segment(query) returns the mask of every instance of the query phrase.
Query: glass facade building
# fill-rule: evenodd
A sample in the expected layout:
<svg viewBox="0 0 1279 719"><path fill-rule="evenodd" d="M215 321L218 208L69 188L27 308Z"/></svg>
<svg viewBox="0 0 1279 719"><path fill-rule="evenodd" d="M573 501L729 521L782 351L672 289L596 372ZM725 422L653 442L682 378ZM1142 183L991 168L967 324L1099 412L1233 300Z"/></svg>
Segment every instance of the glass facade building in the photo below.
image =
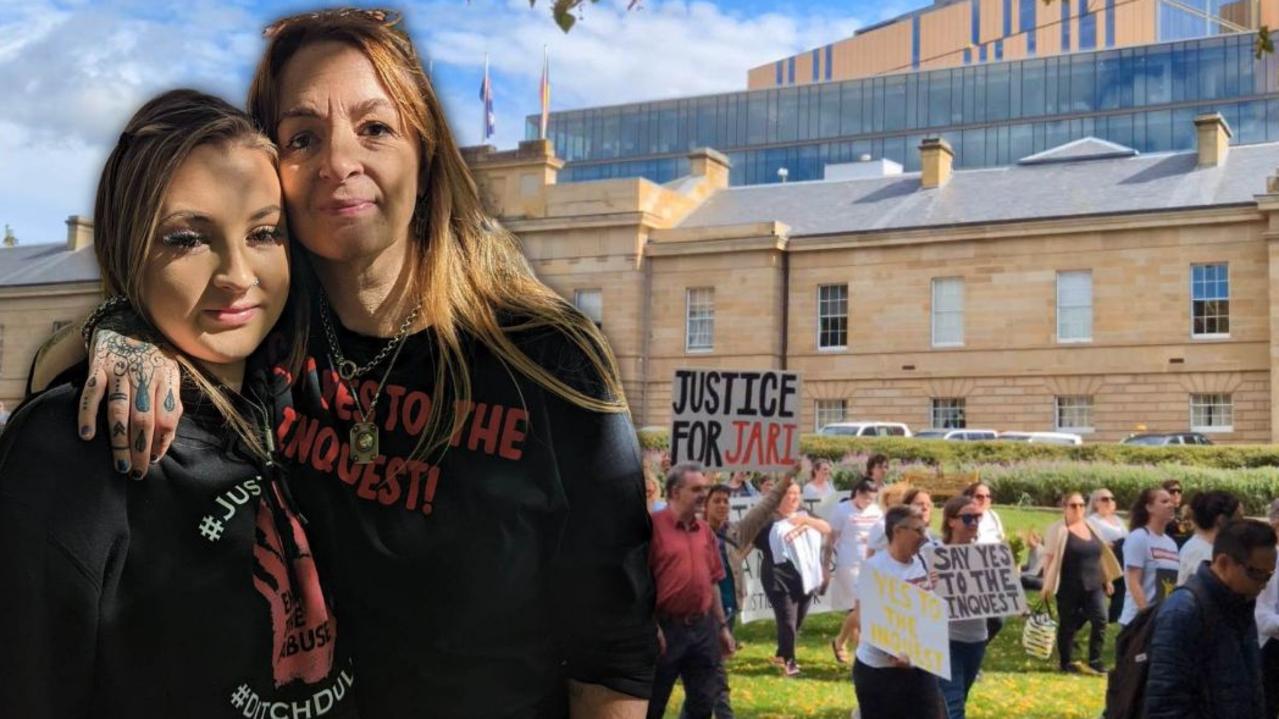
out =
<svg viewBox="0 0 1279 719"><path fill-rule="evenodd" d="M559 157L567 162L559 177L562 182L641 176L662 183L688 173L687 151L707 145L727 154L733 162L730 181L735 185L777 182L777 169L786 167L791 181L822 179L825 164L854 162L864 155L897 161L908 171L919 170L918 146L924 137L941 135L953 146L957 168L976 168L1003 165L1075 139L1094 135L1147 153L1195 148L1194 115L1220 111L1231 125L1236 145L1279 140L1279 58L1272 54L1254 57L1254 33L1237 33L1183 41L791 87L784 87L551 113L547 132ZM528 117L526 138L537 138L537 116ZM1095 39L1081 30L1079 41Z"/></svg>

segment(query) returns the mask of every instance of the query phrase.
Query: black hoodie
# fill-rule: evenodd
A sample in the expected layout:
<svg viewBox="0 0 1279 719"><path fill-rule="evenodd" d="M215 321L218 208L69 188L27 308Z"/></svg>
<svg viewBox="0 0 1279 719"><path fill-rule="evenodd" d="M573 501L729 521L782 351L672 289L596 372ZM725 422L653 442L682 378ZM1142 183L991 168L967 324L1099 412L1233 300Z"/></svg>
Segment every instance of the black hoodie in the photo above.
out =
<svg viewBox="0 0 1279 719"><path fill-rule="evenodd" d="M93 717L268 718L355 717L354 670L318 578L307 539L276 464L250 460L240 441L208 404L188 403L169 453L138 483L111 471L108 428L101 421L95 441L85 443L75 436L78 387L63 385L44 393L17 410L0 438L0 716L28 719Z"/></svg>

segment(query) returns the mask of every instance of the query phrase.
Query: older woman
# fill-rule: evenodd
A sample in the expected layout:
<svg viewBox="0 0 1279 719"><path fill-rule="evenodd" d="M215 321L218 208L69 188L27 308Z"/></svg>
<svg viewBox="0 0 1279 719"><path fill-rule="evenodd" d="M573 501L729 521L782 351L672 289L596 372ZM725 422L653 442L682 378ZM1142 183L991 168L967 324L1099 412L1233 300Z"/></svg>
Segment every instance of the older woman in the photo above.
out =
<svg viewBox="0 0 1279 719"><path fill-rule="evenodd" d="M596 325L535 277L516 240L488 217L413 43L397 18L381 11L341 9L295 15L268 27L268 46L251 83L249 109L280 148L279 174L292 233L312 268L310 341L299 375L277 369L275 438L296 479L293 485L335 584L339 618L351 631L359 661L362 717L498 717L643 716L657 652L653 582L646 560L650 531L639 451L613 356ZM154 353L99 331L93 351L100 385L86 396L85 416L92 418L112 367L108 417L141 428L145 441L116 453L116 460L141 472L155 427L162 452L177 408L162 402L166 372L152 370Z"/></svg>
<svg viewBox="0 0 1279 719"><path fill-rule="evenodd" d="M868 642L863 642L857 647L852 676L861 716L870 719L889 717L897 719L938 719L945 711L936 677L919 668L911 666L909 657L895 656L873 646ZM886 549L867 560L867 566L928 591L932 589L928 570L919 552L925 541L927 526L919 509L909 505L890 507L885 516L885 533L888 539Z"/></svg>
<svg viewBox="0 0 1279 719"><path fill-rule="evenodd" d="M1059 616L1058 636L1059 664L1062 671L1098 675L1104 672L1102 651L1107 620L1105 597L1113 591L1112 582L1123 575L1118 560L1098 532L1085 517L1085 503L1080 493L1072 492L1062 497L1063 519L1048 528L1045 538L1047 556L1042 594L1045 598L1056 597ZM1085 621L1090 623L1087 664L1072 661L1075 634Z"/></svg>
<svg viewBox="0 0 1279 719"><path fill-rule="evenodd" d="M1122 557L1122 547L1129 530L1117 512L1117 503L1114 493L1106 488L1099 488L1090 493L1088 500L1088 520L1101 538L1109 547L1116 557ZM1121 576L1112 582L1113 590L1109 599L1107 617L1109 623L1116 623L1121 614L1125 596L1123 577Z"/></svg>
<svg viewBox="0 0 1279 719"><path fill-rule="evenodd" d="M949 623L950 638L951 678L939 680L940 689L945 701L949 719L963 719L966 715L966 700L980 670L988 640L988 631L985 619L953 619ZM947 545L969 544L976 542L978 527L983 515L970 496L961 495L949 499L943 508L942 525L942 542Z"/></svg>
<svg viewBox="0 0 1279 719"><path fill-rule="evenodd" d="M821 559L822 546L831 529L829 524L802 511L800 485L791 484L782 496L773 521L758 531L753 544L763 555L761 566L761 583L773 609L776 620L777 646L774 658L787 676L797 676L801 670L795 659L795 642L815 593L824 581Z"/></svg>

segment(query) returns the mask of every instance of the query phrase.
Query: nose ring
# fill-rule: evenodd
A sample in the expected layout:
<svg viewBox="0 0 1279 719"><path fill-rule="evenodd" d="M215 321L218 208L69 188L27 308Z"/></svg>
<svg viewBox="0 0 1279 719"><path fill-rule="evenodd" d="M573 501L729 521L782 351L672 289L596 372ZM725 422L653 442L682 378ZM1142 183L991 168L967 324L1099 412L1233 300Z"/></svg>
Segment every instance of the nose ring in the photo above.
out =
<svg viewBox="0 0 1279 719"><path fill-rule="evenodd" d="M255 278L253 282L252 282L250 286L253 287L258 287L262 284L260 278Z"/></svg>

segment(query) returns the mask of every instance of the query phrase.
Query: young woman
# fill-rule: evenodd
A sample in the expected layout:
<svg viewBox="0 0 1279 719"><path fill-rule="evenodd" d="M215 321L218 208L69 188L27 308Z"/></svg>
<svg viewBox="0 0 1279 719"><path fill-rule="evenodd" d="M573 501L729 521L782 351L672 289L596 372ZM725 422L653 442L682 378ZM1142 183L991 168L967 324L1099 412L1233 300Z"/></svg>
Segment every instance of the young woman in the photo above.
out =
<svg viewBox="0 0 1279 719"><path fill-rule="evenodd" d="M653 580L646 563L650 530L637 437L628 417L616 363L596 325L535 277L516 240L488 217L419 57L398 18L380 11L344 9L290 16L268 28L268 46L250 86L250 112L281 149L279 173L290 226L316 276L307 357L297 375L281 369L275 438L297 477L294 489L332 576L341 620L351 631L361 670L360 712L366 717L509 717L643 715L657 655ZM108 403L108 416L125 424L147 411ZM152 386L142 370L128 372L118 391L128 397L136 385ZM161 407L153 420L161 436L173 413ZM133 466L145 465L145 451L116 457ZM99 331L97 348L112 339Z"/></svg>
<svg viewBox="0 0 1279 719"><path fill-rule="evenodd" d="M1213 544L1219 527L1232 520L1242 517L1242 505L1237 497L1228 492L1216 490L1198 492L1189 503L1191 516L1195 529L1194 533L1179 549L1179 569L1177 583L1180 586L1196 573L1203 562L1211 562Z"/></svg>
<svg viewBox="0 0 1279 719"><path fill-rule="evenodd" d="M857 584L862 564L867 557L871 530L883 521L883 511L876 502L878 492L874 482L863 478L853 489L850 497L840 501L832 515L832 534L827 546L834 551L832 607L848 611L837 637L832 642L832 649L838 663L847 664L849 660L846 647L850 641L856 645L859 641L859 614L857 610Z"/></svg>
<svg viewBox="0 0 1279 719"><path fill-rule="evenodd" d="M1123 543L1128 533L1128 529L1123 520L1117 513L1117 503L1113 492L1106 488L1099 488L1090 493L1088 500L1088 519L1091 525L1117 558L1121 558ZM1117 623L1121 614L1126 594L1122 575L1112 582L1112 592L1109 597L1107 617L1109 623Z"/></svg>
<svg viewBox="0 0 1279 719"><path fill-rule="evenodd" d="M910 658L894 656L873 646L868 642L861 642L856 651L852 677L861 716L866 718L891 717L899 719L936 719L945 712L936 677L910 664ZM925 542L927 526L917 508L907 505L891 507L885 515L885 529L888 540L887 548L868 559L867 566L929 591L932 589L928 571L919 553Z"/></svg>
<svg viewBox="0 0 1279 719"><path fill-rule="evenodd" d="M1118 561L1098 532L1084 516L1085 503L1081 494L1072 492L1062 498L1063 519L1048 528L1045 535L1047 557L1042 595L1047 598L1056 597L1059 619L1057 639L1061 671L1088 674L1102 674L1105 670L1102 659L1105 628L1107 624L1106 597L1113 591L1112 582L1123 575ZM1074 636L1086 621L1090 624L1087 664L1073 661Z"/></svg>
<svg viewBox="0 0 1279 719"><path fill-rule="evenodd" d="M945 702L949 719L963 719L966 715L966 702L972 685L975 681L984 658L988 637L986 619L955 619L949 622L951 670L951 680L939 679L939 686ZM952 545L975 543L982 514L971 497L961 495L949 499L943 508L942 527L943 544Z"/></svg>
<svg viewBox="0 0 1279 719"><path fill-rule="evenodd" d="M119 482L97 451L86 454L68 425L77 412L79 386L61 385L39 395L17 412L0 438L0 641L0 716L65 718L107 716L239 717L298 712L339 717L355 716L348 642L340 635L273 449L264 369L252 369L247 360L284 312L291 282L274 148L247 116L217 98L186 90L164 93L141 108L127 124L101 175L95 209L95 248L106 293L130 304L179 359L185 412L168 453L151 468L157 482ZM97 427L98 451L146 442L118 422ZM176 385L158 400L169 406L179 401Z"/></svg>
<svg viewBox="0 0 1279 719"><path fill-rule="evenodd" d="M972 484L966 488L964 494L972 498L978 509L983 514L982 522L978 529L977 543L1002 543L1006 541L1006 534L1000 517L992 505L993 501L993 493L990 486L979 481ZM1005 617L991 617L986 620L989 638L988 643L994 639L1002 629L1005 623Z"/></svg>
<svg viewBox="0 0 1279 719"><path fill-rule="evenodd" d="M819 459L813 462L810 474L810 480L803 485L802 495L803 499L821 501L835 493L835 488L831 480L832 470L832 465L830 461L825 459Z"/></svg>
<svg viewBox="0 0 1279 719"><path fill-rule="evenodd" d="M1130 533L1124 543L1123 556L1124 573L1127 596L1119 624L1126 625L1143 609L1167 596L1175 588L1179 564L1178 548L1173 539L1165 534L1165 529L1174 516L1175 506L1172 498L1166 490L1157 487L1144 489L1135 502L1130 515Z"/></svg>
<svg viewBox="0 0 1279 719"><path fill-rule="evenodd" d="M761 583L773 609L777 628L777 647L774 658L787 676L796 676L801 672L795 660L795 642L814 594L823 582L821 554L824 541L831 531L829 524L818 518L810 516L801 509L801 488L793 483L786 490L777 509L774 521L759 531L754 540L755 547L762 552Z"/></svg>

